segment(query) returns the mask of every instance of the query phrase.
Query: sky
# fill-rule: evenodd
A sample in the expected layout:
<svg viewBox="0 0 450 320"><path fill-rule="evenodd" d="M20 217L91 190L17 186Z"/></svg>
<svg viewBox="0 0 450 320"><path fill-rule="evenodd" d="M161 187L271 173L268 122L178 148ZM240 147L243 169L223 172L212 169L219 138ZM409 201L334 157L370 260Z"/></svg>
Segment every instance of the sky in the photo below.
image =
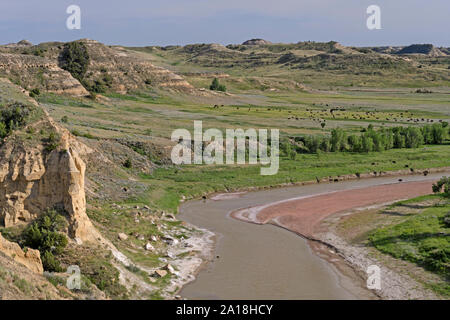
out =
<svg viewBox="0 0 450 320"><path fill-rule="evenodd" d="M127 46L170 45L182 45L194 43L207 43L236 44L252 38L262 38L273 42L294 43L300 41L337 41L345 45L357 46L404 45L416 43L431 43L437 46L450 47L450 0L444 0L0 0L0 44L11 43L26 39L36 44L49 41L70 41L82 38L94 39L107 44L118 44ZM66 26L66 21L69 16L65 11L69 5L78 5L81 10L81 30L69 30ZM381 29L369 30L366 25L366 21L369 16L365 11L369 5L379 5L381 12Z"/></svg>

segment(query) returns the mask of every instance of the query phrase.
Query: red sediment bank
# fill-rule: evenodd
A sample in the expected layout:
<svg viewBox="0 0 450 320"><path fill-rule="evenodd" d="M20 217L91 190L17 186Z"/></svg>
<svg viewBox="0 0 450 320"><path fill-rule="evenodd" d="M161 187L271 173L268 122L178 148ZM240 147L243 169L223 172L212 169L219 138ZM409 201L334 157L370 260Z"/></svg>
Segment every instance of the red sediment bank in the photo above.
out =
<svg viewBox="0 0 450 320"><path fill-rule="evenodd" d="M433 181L404 182L367 187L341 191L332 192L324 194L283 201L269 205L239 210L231 215L236 218L256 223L274 223L309 238L313 238L315 229L323 219L333 214L357 208L368 207L429 194L432 192L432 187Z"/></svg>

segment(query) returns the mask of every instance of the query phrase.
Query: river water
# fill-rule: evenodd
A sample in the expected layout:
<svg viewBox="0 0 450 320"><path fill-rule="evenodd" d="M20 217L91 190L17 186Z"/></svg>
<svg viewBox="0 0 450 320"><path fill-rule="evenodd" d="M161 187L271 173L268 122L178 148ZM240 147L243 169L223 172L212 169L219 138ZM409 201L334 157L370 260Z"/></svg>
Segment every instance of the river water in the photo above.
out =
<svg viewBox="0 0 450 320"><path fill-rule="evenodd" d="M446 174L439 173L426 176L416 175L396 177L383 177L326 184L316 184L251 192L221 200L196 200L187 202L180 207L179 219L214 232L216 236L216 245L214 258L201 269L195 281L188 284L181 290L180 296L190 299L371 299L375 296L364 287L363 281L355 275L344 275L331 264L314 254L305 239L287 230L271 225L259 225L243 222L230 217L230 212L240 208L267 204L278 201L303 196L321 194L328 192L393 183L398 183L399 177L404 181L420 181L437 178Z"/></svg>

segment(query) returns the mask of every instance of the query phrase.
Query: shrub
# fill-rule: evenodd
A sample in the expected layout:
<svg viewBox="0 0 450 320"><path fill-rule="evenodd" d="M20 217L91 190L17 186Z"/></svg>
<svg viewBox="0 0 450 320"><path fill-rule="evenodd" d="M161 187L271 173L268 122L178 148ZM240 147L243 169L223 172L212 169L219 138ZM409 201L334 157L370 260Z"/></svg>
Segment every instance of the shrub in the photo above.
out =
<svg viewBox="0 0 450 320"><path fill-rule="evenodd" d="M50 152L54 150L58 147L59 143L59 141L58 143L59 138L55 132L51 132L48 137L46 147L45 146L46 151Z"/></svg>
<svg viewBox="0 0 450 320"><path fill-rule="evenodd" d="M27 106L20 103L14 103L5 107L0 111L0 139L5 137L9 135L12 131L24 126L30 113L31 109Z"/></svg>
<svg viewBox="0 0 450 320"><path fill-rule="evenodd" d="M110 87L112 86L113 81L112 77L108 74L106 74L104 75L102 80L105 86Z"/></svg>
<svg viewBox="0 0 450 320"><path fill-rule="evenodd" d="M53 209L45 212L25 230L23 236L25 245L29 247L40 251L43 264L45 270L50 271L58 272L62 271L60 265L55 256L56 256L62 253L68 242L67 237L62 232L67 226L67 222L65 218L55 210Z"/></svg>
<svg viewBox="0 0 450 320"><path fill-rule="evenodd" d="M38 47L39 48L36 48L33 52L32 51L33 55L37 56L44 57L44 55L45 51L42 49Z"/></svg>
<svg viewBox="0 0 450 320"><path fill-rule="evenodd" d="M218 79L216 78L214 78L210 86L210 90L216 91L220 91L225 92L226 90L226 86L220 84Z"/></svg>
<svg viewBox="0 0 450 320"><path fill-rule="evenodd" d="M75 136L81 136L82 135L78 130L74 129L71 133Z"/></svg>
<svg viewBox="0 0 450 320"><path fill-rule="evenodd" d="M70 42L65 44L62 52L60 58L63 64L62 68L68 71L72 76L80 81L83 79L89 65L90 59L87 49L84 43L74 41L76 42Z"/></svg>
<svg viewBox="0 0 450 320"><path fill-rule="evenodd" d="M97 98L97 94L94 92L90 92L89 96L89 100L90 99L95 101Z"/></svg>
<svg viewBox="0 0 450 320"><path fill-rule="evenodd" d="M106 91L106 87L104 82L102 81L104 80L96 80L95 79L94 84L90 85L86 83L84 83L84 86L92 93L103 93Z"/></svg>
<svg viewBox="0 0 450 320"><path fill-rule="evenodd" d="M1 122L0 123L0 139L1 139L5 138L8 134L8 130L5 123Z"/></svg>
<svg viewBox="0 0 450 320"><path fill-rule="evenodd" d="M130 159L128 157L123 164L124 167L127 168L132 168L132 163Z"/></svg>
<svg viewBox="0 0 450 320"><path fill-rule="evenodd" d="M443 195L448 198L450 198L450 177L445 177L444 175L439 181L434 184L433 183L432 189L434 193L441 193L443 190Z"/></svg>
<svg viewBox="0 0 450 320"><path fill-rule="evenodd" d="M31 90L29 94L29 96L33 98L40 95L40 90L37 88L35 88Z"/></svg>

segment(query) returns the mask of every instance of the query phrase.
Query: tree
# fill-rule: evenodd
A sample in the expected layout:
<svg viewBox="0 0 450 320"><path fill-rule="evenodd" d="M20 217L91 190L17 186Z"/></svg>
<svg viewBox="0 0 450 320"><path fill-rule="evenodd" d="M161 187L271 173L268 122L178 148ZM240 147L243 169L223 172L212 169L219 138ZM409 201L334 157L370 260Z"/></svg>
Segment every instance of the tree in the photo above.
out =
<svg viewBox="0 0 450 320"><path fill-rule="evenodd" d="M220 84L218 79L216 78L214 78L210 86L210 90L216 91L220 91L225 92L226 90L226 89L225 85Z"/></svg>
<svg viewBox="0 0 450 320"><path fill-rule="evenodd" d="M31 111L29 107L20 103L14 103L5 107L0 110L0 138L4 138L9 135L12 131L22 127L26 124L29 115Z"/></svg>
<svg viewBox="0 0 450 320"><path fill-rule="evenodd" d="M442 191L443 191L443 195L448 198L450 198L450 177L443 176L438 182L436 182L432 187L433 193L439 193Z"/></svg>
<svg viewBox="0 0 450 320"><path fill-rule="evenodd" d="M66 43L60 57L63 65L62 68L68 71L75 78L80 81L82 81L87 70L90 60L89 54L87 49L84 43L77 41Z"/></svg>
<svg viewBox="0 0 450 320"><path fill-rule="evenodd" d="M338 128L331 130L331 151L334 152L344 151L346 147L346 134L342 129Z"/></svg>
<svg viewBox="0 0 450 320"><path fill-rule="evenodd" d="M356 135L350 135L348 138L348 142L350 150L350 151L355 152L360 152L361 150L361 137L360 137Z"/></svg>
<svg viewBox="0 0 450 320"><path fill-rule="evenodd" d="M374 147L374 144L372 138L367 135L363 135L362 138L362 144L361 151L365 152L369 152L373 151Z"/></svg>
<svg viewBox="0 0 450 320"><path fill-rule="evenodd" d="M423 144L424 140L421 132L422 131L415 127L408 127L406 130L406 135L405 144L407 148L416 148Z"/></svg>

